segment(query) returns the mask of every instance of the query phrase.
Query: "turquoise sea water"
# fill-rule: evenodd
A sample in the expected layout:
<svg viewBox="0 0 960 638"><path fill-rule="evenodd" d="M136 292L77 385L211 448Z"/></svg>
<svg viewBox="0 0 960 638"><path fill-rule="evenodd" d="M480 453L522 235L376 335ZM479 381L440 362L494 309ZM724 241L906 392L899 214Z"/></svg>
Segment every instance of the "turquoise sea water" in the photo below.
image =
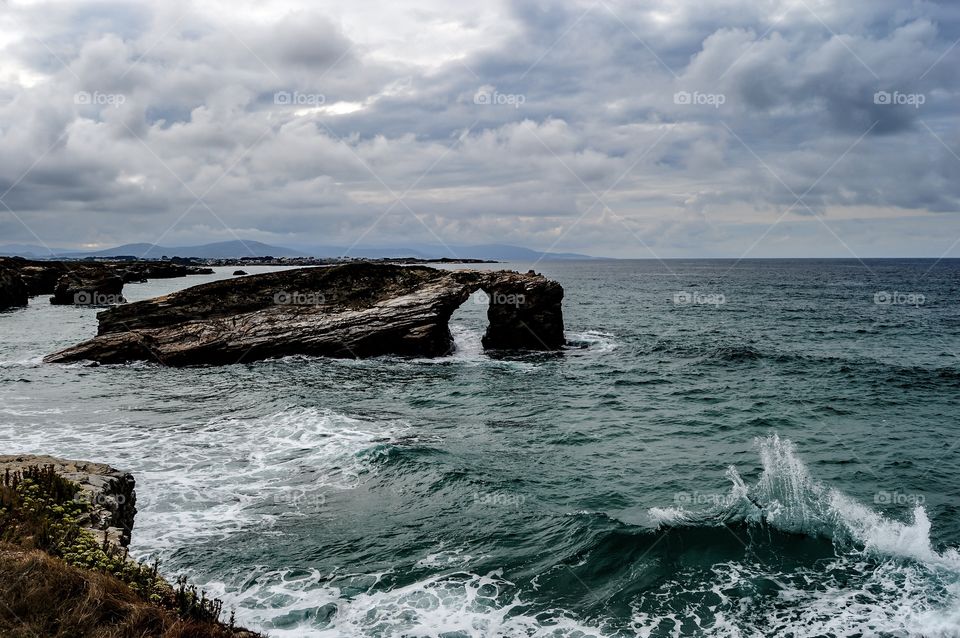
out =
<svg viewBox="0 0 960 638"><path fill-rule="evenodd" d="M29 308L0 313L0 452L44 453L106 462L136 472L139 499L133 549L140 558L159 558L167 576L183 573L226 601L242 623L279 636L960 636L960 262L923 260L778 261L633 261L540 263L535 268L564 284L568 349L559 355L487 356L478 345L485 323L483 298L470 299L453 318L458 353L447 359L342 361L298 358L219 368L164 369L148 364L96 367L43 365L41 356L95 334L95 310L32 301ZM215 275L126 286L133 301L230 274L230 268ZM496 265L526 272L530 263Z"/></svg>

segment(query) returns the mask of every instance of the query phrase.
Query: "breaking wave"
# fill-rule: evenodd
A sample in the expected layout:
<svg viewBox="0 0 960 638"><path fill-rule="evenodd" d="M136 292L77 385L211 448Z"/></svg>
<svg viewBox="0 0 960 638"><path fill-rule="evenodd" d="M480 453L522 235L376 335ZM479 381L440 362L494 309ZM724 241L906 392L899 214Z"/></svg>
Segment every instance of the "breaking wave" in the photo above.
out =
<svg viewBox="0 0 960 638"><path fill-rule="evenodd" d="M660 530L690 530L726 527L731 534L747 536L746 547L757 541L753 532L767 530L767 541L788 544L790 535L824 539L834 545L833 556L822 560L818 568L785 569L783 565L759 558L763 551L747 554L759 557L754 561L725 562L712 566L712 579L677 578L663 584L658 593L671 591L676 595L710 598L716 612L707 627L719 635L750 635L766 626L797 635L850 635L860 632L872 635L960 636L960 553L954 548L936 549L931 540L929 518L923 506L914 506L909 522L892 519L816 479L798 455L793 443L774 434L756 441L763 469L758 481L750 486L733 466L725 472L731 484L729 493L708 500L703 508L679 506L649 509L650 518ZM745 596L763 594L749 591L762 581L772 583L771 605L764 614L738 613ZM681 618L659 605L648 605L637 616L652 628ZM688 586L696 579L707 584L697 592Z"/></svg>

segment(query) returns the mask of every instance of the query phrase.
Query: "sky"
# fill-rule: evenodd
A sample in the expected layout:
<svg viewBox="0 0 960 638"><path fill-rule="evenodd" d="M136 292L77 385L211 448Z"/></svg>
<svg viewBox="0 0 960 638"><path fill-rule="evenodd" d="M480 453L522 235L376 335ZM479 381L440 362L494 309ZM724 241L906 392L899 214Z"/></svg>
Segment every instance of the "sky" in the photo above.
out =
<svg viewBox="0 0 960 638"><path fill-rule="evenodd" d="M960 3L917 0L487 0L480 2L369 0L40 1L0 0L0 244L25 243L61 248L102 248L135 241L178 246L241 238L286 246L339 246L511 244L549 251L636 258L960 256Z"/></svg>

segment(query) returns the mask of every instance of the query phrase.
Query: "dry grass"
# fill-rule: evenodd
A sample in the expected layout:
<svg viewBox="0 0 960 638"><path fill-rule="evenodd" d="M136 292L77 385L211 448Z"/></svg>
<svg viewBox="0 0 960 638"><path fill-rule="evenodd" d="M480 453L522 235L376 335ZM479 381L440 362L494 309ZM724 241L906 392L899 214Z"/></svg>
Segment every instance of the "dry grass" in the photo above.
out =
<svg viewBox="0 0 960 638"><path fill-rule="evenodd" d="M33 467L0 476L0 637L5 638L181 638L254 638L258 635L220 622L222 603L180 580L175 588L158 575L156 565L149 567L128 558L127 553L104 540L101 544L79 521L86 515L87 505L75 499L79 486L59 476L52 467Z"/></svg>
<svg viewBox="0 0 960 638"><path fill-rule="evenodd" d="M0 636L7 638L228 638L254 637L252 633L234 629L220 623L184 620L175 612L145 601L116 577L90 570L77 568L37 550L26 550L10 544L0 544Z"/></svg>

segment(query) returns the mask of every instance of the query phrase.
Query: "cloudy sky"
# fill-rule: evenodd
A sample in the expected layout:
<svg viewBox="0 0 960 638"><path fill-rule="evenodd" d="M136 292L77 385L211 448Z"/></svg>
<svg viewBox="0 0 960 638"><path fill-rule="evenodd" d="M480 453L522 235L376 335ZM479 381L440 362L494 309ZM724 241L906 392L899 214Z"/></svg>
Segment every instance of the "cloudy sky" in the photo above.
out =
<svg viewBox="0 0 960 638"><path fill-rule="evenodd" d="M744 256L960 256L960 2L913 0L487 0L483 2L354 0L65 1L0 0L0 242L101 247L136 241L183 245L242 238L289 246L508 243L540 249L625 257Z"/></svg>

